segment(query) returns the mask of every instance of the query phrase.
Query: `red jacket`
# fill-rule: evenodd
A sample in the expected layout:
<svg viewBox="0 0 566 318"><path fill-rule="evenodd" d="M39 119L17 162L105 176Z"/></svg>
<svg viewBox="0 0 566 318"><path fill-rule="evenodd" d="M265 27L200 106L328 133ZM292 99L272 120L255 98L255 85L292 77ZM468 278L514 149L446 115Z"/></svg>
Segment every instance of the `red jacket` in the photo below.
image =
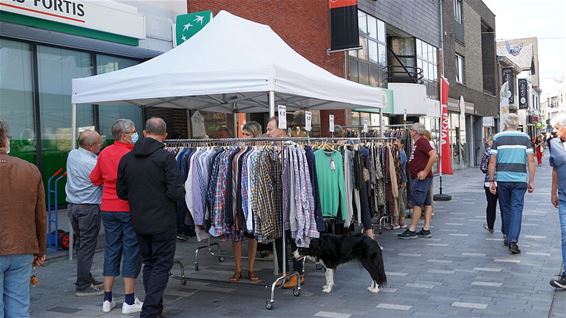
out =
<svg viewBox="0 0 566 318"><path fill-rule="evenodd" d="M133 144L127 144L116 141L111 145L102 150L98 157L97 163L90 175L91 182L98 186L103 185L102 200L100 210L108 212L130 212L128 201L119 199L116 192L116 183L119 163L122 157L131 151Z"/></svg>

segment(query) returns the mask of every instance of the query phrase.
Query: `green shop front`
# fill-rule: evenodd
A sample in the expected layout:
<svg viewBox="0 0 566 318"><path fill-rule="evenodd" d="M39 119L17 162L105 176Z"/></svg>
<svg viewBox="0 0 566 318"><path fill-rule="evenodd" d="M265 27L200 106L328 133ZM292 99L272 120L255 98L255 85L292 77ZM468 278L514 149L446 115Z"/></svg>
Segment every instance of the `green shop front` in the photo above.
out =
<svg viewBox="0 0 566 318"><path fill-rule="evenodd" d="M0 84L0 117L8 122L11 137L11 155L22 158L37 165L44 176L44 183L55 172L66 165L66 157L71 148L71 79L110 72L135 65L162 52L147 48L146 29L146 17L138 12L137 8L110 1L104 3L75 1L60 8L48 1L7 0L0 3ZM96 129L104 136L106 144L111 142L110 127L116 118L128 118L134 121L138 128L142 127L144 111L135 105L112 105L98 108L98 105L84 105L78 108L77 121L79 129ZM63 181L59 189L59 201L64 202ZM146 40L145 48L139 44ZM170 22L166 27L171 28Z"/></svg>

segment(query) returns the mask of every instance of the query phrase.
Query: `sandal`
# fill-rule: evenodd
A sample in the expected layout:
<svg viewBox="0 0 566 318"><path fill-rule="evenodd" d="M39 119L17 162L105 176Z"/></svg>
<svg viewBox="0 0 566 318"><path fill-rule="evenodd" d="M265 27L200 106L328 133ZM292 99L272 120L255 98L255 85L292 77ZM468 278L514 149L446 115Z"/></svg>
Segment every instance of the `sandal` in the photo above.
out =
<svg viewBox="0 0 566 318"><path fill-rule="evenodd" d="M241 277L241 272L236 272L230 277L229 282L234 283L240 282L239 281Z"/></svg>
<svg viewBox="0 0 566 318"><path fill-rule="evenodd" d="M253 281L259 281L259 277L256 275L258 274L253 271L249 271L251 272L248 272L248 280Z"/></svg>

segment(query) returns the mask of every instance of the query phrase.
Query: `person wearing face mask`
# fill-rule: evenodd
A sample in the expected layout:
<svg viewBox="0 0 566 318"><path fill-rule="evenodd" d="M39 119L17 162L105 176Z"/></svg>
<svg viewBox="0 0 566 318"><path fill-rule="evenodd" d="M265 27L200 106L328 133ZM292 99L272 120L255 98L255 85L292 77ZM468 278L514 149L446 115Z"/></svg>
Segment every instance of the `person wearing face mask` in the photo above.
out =
<svg viewBox="0 0 566 318"><path fill-rule="evenodd" d="M44 188L41 175L37 167L26 161L8 155L10 151L10 139L7 123L0 118L0 231L2 238L0 245L0 317L29 317L30 295L30 278L32 271L32 266L40 266L45 262L46 242L46 209Z"/></svg>
<svg viewBox="0 0 566 318"><path fill-rule="evenodd" d="M105 231L104 266L103 270L104 286L103 312L110 312L116 305L112 296L112 291L116 276L120 276L120 263L122 263L122 276L124 280L124 286L125 300L122 306L122 314L129 314L141 311L143 303L134 296L135 284L141 268L139 243L131 224L130 207L128 201L118 198L116 191L116 183L119 163L123 156L131 151L138 138L134 123L128 119L118 119L113 123L111 131L115 140L113 144L107 147L100 152L97 163L90 175L91 182L97 186L103 185L103 189L100 209L102 221Z"/></svg>
<svg viewBox="0 0 566 318"><path fill-rule="evenodd" d="M184 198L185 191L174 155L164 149L164 142L167 136L165 120L154 117L147 120L144 132L144 137L135 144L133 151L125 155L121 160L118 168L117 189L118 197L129 202L131 210L131 224L138 238L144 266L143 271L143 278L145 293L145 297L140 317L145 318L161 317L163 309L163 297L174 260L177 224L176 213L176 201Z"/></svg>
<svg viewBox="0 0 566 318"><path fill-rule="evenodd" d="M90 180L90 174L96 165L97 161L97 155L100 151L102 143L101 136L95 131L87 130L80 133L79 138L79 148L71 151L68 156L66 165L67 171L67 181L65 189L68 205L68 216L76 236L77 270L77 278L75 284L75 296L86 296L103 295L103 290L98 288L104 286L102 282L96 281L91 274L91 269L101 223L100 214L100 206L102 188L93 184Z"/></svg>

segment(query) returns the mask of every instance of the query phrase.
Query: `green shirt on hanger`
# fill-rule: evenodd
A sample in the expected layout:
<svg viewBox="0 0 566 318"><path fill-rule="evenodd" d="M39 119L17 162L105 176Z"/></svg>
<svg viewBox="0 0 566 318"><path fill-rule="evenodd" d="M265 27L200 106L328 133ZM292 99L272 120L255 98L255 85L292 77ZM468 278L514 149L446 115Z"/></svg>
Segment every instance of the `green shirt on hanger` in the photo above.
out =
<svg viewBox="0 0 566 318"><path fill-rule="evenodd" d="M344 189L344 171L342 155L337 151L327 151L320 149L314 152L315 158L317 176L322 212L323 217L336 217L338 213L338 208L340 208L340 213L343 220L346 215L346 205Z"/></svg>

